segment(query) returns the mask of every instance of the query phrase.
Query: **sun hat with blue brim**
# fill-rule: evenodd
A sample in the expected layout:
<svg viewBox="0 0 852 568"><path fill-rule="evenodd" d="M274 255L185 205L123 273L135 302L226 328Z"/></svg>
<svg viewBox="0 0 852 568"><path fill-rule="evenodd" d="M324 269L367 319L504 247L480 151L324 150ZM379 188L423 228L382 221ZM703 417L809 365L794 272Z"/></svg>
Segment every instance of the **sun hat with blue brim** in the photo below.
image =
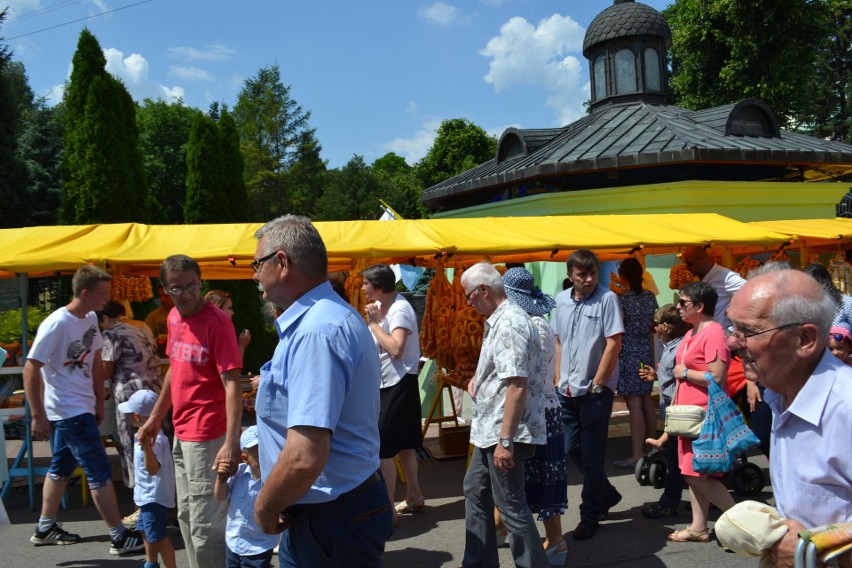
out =
<svg viewBox="0 0 852 568"><path fill-rule="evenodd" d="M506 294L509 298L531 316L542 316L549 313L556 305L554 299L540 290L535 284L533 275L524 268L517 267L508 269L501 279L503 283Z"/></svg>

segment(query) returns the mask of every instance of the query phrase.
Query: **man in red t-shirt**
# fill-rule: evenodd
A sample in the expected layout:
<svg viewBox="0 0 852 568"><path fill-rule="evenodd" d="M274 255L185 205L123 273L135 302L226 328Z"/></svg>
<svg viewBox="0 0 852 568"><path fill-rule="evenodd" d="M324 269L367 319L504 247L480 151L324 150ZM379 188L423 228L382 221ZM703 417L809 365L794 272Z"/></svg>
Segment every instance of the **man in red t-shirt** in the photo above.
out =
<svg viewBox="0 0 852 568"><path fill-rule="evenodd" d="M136 437L156 435L169 406L173 404L174 455L179 523L191 568L225 567L225 530L227 503L216 500L213 491L219 462L230 464L231 476L236 470L240 454L239 441L242 411L240 376L242 362L233 324L226 314L205 301L201 294L201 271L196 261L184 255L176 255L166 258L161 267L161 284L175 304L168 317L168 334L167 353L170 359L170 367L164 380L162 392L149 419Z"/></svg>

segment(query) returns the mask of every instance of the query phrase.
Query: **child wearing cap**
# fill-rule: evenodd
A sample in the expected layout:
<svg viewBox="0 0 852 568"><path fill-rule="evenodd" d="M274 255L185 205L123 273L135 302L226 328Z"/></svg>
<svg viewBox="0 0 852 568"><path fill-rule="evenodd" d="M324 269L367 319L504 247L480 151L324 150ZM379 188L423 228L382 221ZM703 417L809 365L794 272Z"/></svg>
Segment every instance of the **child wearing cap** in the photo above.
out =
<svg viewBox="0 0 852 568"><path fill-rule="evenodd" d="M852 365L852 338L849 329L843 326L833 326L830 331L828 346L831 353L847 365Z"/></svg>
<svg viewBox="0 0 852 568"><path fill-rule="evenodd" d="M174 568L176 564L174 547L168 536L167 525L168 509L175 507L175 473L173 460L168 440L161 431L155 438L138 436L134 445L134 463L135 475L134 500L140 511L137 526L143 533L147 561L139 568L160 568L158 558L162 557L163 565L167 568ZM118 405L119 411L128 415L129 422L138 429L147 421L157 401L157 394L150 390L143 389L136 392L126 401Z"/></svg>
<svg viewBox="0 0 852 568"><path fill-rule="evenodd" d="M270 568L274 549L278 544L280 534L265 534L256 523L254 515L255 501L262 487L261 473L259 461L257 427L251 426L242 433L240 438L241 456L242 462L233 476L229 477L229 464L225 462L217 464L218 475L214 487L214 495L220 501L229 500L226 529L226 558L228 568Z"/></svg>

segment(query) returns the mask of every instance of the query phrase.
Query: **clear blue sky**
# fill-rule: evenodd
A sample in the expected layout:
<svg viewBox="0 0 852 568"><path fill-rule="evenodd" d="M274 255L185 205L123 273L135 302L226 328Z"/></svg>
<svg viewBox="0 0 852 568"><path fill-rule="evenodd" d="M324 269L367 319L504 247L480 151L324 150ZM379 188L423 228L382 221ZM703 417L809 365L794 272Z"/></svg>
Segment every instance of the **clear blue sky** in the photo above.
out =
<svg viewBox="0 0 852 568"><path fill-rule="evenodd" d="M583 115L582 102L588 99L588 63L582 55L582 38L593 17L612 4L612 0L470 0L412 2L407 0L252 0L245 2L203 0L0 0L11 12L0 34L14 52L14 59L24 63L34 93L59 100L81 29L88 26L106 53L109 71L123 80L134 99L182 97L188 105L206 109L213 100L233 106L244 80L254 76L261 67L278 63L292 97L308 111L330 168L340 167L357 153L370 162L392 150L413 164L425 154L442 119L467 118L498 137L506 127L543 128L565 125ZM646 4L662 11L670 2L666 0L646 0Z"/></svg>

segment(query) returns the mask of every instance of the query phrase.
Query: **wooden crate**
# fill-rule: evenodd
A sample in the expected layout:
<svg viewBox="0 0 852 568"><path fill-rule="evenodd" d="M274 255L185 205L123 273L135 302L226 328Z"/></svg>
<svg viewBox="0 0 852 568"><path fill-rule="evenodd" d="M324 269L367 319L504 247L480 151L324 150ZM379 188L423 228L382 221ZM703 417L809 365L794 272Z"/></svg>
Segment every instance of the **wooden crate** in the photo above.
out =
<svg viewBox="0 0 852 568"><path fill-rule="evenodd" d="M448 426L439 428L439 445L443 453L449 456L454 455L467 455L470 435L470 426L466 425L464 426Z"/></svg>

